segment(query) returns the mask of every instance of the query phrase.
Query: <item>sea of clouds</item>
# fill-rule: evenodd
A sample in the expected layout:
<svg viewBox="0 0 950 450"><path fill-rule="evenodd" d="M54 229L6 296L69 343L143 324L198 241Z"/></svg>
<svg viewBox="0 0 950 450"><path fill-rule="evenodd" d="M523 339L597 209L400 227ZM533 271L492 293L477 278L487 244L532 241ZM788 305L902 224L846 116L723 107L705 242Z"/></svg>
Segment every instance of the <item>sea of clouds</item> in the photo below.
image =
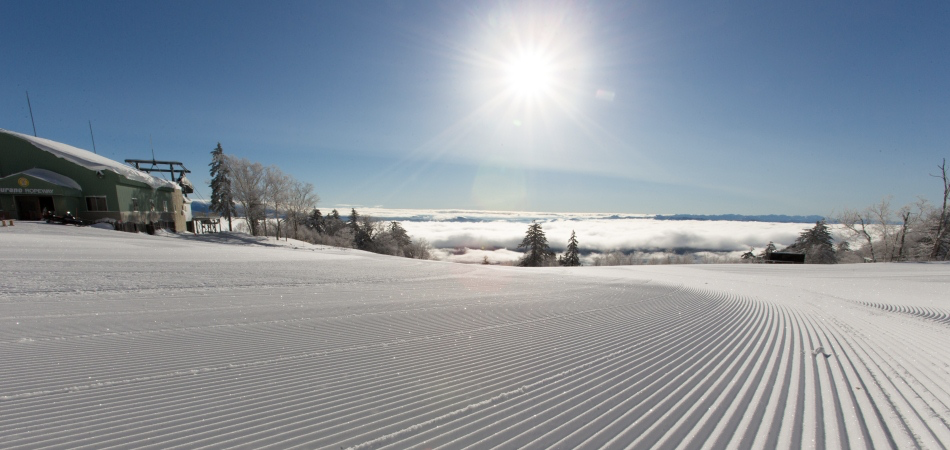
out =
<svg viewBox="0 0 950 450"><path fill-rule="evenodd" d="M572 232L576 233L580 248L589 262L593 256L613 251L631 252L635 251L663 255L686 251L702 254L708 253L735 257L754 248L757 254L770 242L781 248L794 242L803 230L812 227L813 223L788 223L729 220L657 220L654 215L634 214L604 214L445 210L419 210L368 208L359 208L359 212L386 221L398 220L412 237L426 239L437 249L436 254L441 259L456 262L480 263L486 256L491 263L511 262L521 258L521 253L515 251L525 235L528 225L535 221L541 224L552 250L563 251ZM349 213L341 210L341 216Z"/></svg>

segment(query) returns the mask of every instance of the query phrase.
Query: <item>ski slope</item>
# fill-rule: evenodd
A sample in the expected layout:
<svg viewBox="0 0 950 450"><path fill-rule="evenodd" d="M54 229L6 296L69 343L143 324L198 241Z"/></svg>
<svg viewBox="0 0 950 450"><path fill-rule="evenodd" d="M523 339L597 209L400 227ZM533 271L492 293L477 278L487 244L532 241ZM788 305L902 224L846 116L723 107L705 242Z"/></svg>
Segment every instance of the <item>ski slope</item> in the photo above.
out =
<svg viewBox="0 0 950 450"><path fill-rule="evenodd" d="M945 448L950 442L950 264L893 264L818 266L731 265L598 267L531 269L421 261L231 234L192 236L151 236L94 229L21 222L0 230L0 443L2 448L503 448L889 448Z"/></svg>

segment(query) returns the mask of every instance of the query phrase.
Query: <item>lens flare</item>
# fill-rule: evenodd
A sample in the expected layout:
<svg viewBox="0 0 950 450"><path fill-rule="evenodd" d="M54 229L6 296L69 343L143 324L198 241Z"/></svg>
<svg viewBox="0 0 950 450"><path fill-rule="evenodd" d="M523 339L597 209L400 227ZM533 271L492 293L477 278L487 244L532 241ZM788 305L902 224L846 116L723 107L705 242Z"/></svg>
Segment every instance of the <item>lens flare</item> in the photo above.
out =
<svg viewBox="0 0 950 450"><path fill-rule="evenodd" d="M523 95L533 95L545 92L550 88L553 78L553 69L552 64L539 55L533 54L525 54L518 57L509 62L506 69L509 86L516 94Z"/></svg>

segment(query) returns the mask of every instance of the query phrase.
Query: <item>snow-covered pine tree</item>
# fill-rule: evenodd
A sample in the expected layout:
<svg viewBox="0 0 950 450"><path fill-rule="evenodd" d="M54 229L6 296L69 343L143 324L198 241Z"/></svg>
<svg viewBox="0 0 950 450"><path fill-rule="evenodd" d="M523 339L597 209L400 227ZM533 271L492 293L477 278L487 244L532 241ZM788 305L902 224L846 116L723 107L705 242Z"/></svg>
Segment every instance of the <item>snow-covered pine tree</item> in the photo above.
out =
<svg viewBox="0 0 950 450"><path fill-rule="evenodd" d="M209 164L210 168L211 182L211 198L210 209L226 217L228 221L229 231L233 231L232 226L232 216L236 214L236 204L234 200L231 185L230 169L227 163L227 159L223 153L223 148L219 142L214 150L211 151L212 160Z"/></svg>
<svg viewBox="0 0 950 450"><path fill-rule="evenodd" d="M330 236L335 236L339 231L345 227L345 225L339 213L335 208L323 219L324 227L324 233Z"/></svg>
<svg viewBox="0 0 950 450"><path fill-rule="evenodd" d="M519 262L519 266L526 267L537 267L549 265L549 262L555 257L550 250L545 236L540 224L535 222L530 225L523 241L518 247L520 249L524 248L526 250L525 255Z"/></svg>
<svg viewBox="0 0 950 450"><path fill-rule="evenodd" d="M411 239L405 230L398 221L392 221L390 224L389 231L393 239L396 243L400 254L407 257L411 257L409 253L411 248Z"/></svg>
<svg viewBox="0 0 950 450"><path fill-rule="evenodd" d="M359 223L360 217L358 213L355 208L351 208L351 213L347 225L354 229L354 233L359 227Z"/></svg>
<svg viewBox="0 0 950 450"><path fill-rule="evenodd" d="M559 259L560 265L571 267L580 266L578 250L578 244L574 230L573 229L564 255Z"/></svg>
<svg viewBox="0 0 950 450"><path fill-rule="evenodd" d="M749 251L745 253L740 256L741 259L747 261L753 261L753 263L756 259L756 257L754 253L754 248L750 248L750 251Z"/></svg>
<svg viewBox="0 0 950 450"><path fill-rule="evenodd" d="M832 264L837 263L837 258L833 244L833 238L824 220L819 220L813 228L804 230L793 246L800 251L804 251L806 255L806 263L815 264Z"/></svg>
<svg viewBox="0 0 950 450"><path fill-rule="evenodd" d="M373 251L373 234L374 230L369 223L363 223L366 222L372 222L366 220L358 214L355 208L351 208L351 214L347 225L352 229L353 235L353 244L355 248L368 251Z"/></svg>
<svg viewBox="0 0 950 450"><path fill-rule="evenodd" d="M306 223L306 227L318 233L324 233L325 224L324 223L324 219L320 210L315 208L314 208L308 216Z"/></svg>
<svg viewBox="0 0 950 450"><path fill-rule="evenodd" d="M766 248L763 251L759 256L760 257L766 260L769 260L771 256L772 252L776 251L776 247L774 244L774 242L770 241Z"/></svg>

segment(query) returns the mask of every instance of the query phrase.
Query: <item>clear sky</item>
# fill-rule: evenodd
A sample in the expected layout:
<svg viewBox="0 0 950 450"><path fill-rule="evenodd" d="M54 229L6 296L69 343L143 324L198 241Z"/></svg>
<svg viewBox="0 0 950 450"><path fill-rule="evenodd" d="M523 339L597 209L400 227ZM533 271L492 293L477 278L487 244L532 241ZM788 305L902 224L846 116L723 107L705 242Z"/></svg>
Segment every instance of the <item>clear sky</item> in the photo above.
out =
<svg viewBox="0 0 950 450"><path fill-rule="evenodd" d="M465 1L251 2L225 1L140 2L0 0L0 128L32 134L26 91L30 97L38 135L91 150L90 120L98 153L119 160L151 157L150 140L157 159L183 160L196 185L205 184L210 151L221 141L225 152L277 167L315 186L323 209L342 205L554 211L656 213L829 214L844 207L863 207L890 194L899 205L922 195L936 201L940 182L928 176L950 152L950 3L943 1L885 2L794 1L496 2Z"/></svg>

